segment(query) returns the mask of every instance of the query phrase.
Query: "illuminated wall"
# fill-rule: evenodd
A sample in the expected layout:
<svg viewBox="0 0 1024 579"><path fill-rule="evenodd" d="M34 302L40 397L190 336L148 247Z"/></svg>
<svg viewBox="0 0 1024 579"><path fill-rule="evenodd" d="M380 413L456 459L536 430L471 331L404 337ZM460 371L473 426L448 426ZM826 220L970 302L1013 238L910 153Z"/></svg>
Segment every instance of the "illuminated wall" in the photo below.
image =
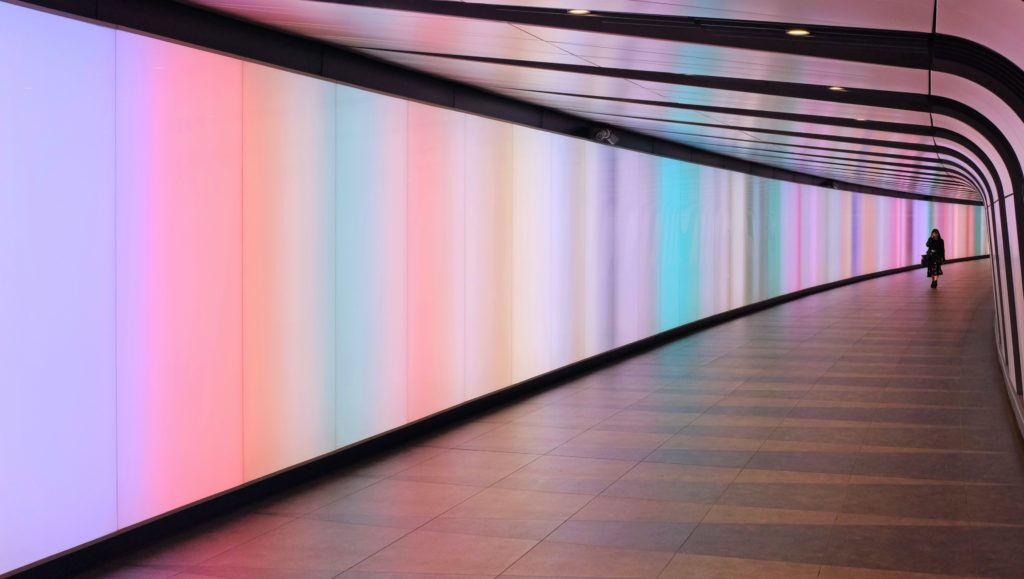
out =
<svg viewBox="0 0 1024 579"><path fill-rule="evenodd" d="M811 286L916 262L931 227L943 229L950 258L987 253L981 207L911 201L801 186L663 159L373 94L194 49L0 3L0 470L0 573L572 362L706 316Z"/></svg>

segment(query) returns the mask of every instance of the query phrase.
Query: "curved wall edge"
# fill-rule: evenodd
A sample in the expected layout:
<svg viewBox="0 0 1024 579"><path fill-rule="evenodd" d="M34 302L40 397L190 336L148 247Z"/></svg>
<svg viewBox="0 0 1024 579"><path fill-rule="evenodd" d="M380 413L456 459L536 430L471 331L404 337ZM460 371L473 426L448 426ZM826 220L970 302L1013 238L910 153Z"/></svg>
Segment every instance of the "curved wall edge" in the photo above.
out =
<svg viewBox="0 0 1024 579"><path fill-rule="evenodd" d="M176 532L182 531L323 477L335 474L342 468L358 466L359 461L368 460L401 445L407 444L460 421L486 412L518 399L552 388L610 365L715 326L804 297L881 277L923 269L920 264L861 275L808 288L740 307L661 332L473 399L413 422L198 501L17 569L1 574L2 578L39 579L69 575L105 562L126 551L143 547ZM948 260L953 263L990 259L989 254ZM1014 403L1014 415L1022 416L1020 403Z"/></svg>

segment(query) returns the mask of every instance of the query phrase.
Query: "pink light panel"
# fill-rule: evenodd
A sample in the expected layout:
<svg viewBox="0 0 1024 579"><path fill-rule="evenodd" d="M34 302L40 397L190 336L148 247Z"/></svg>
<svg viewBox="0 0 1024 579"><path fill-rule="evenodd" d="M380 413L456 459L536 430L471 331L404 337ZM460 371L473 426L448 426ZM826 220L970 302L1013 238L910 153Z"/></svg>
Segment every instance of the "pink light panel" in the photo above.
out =
<svg viewBox="0 0 1024 579"><path fill-rule="evenodd" d="M767 180L635 153L374 94L182 46L0 3L0 222L0 444L3 450L0 531L0 573L532 377L687 322L810 286L915 263L932 226L943 230L950 258L987 253L981 208L869 196Z"/></svg>

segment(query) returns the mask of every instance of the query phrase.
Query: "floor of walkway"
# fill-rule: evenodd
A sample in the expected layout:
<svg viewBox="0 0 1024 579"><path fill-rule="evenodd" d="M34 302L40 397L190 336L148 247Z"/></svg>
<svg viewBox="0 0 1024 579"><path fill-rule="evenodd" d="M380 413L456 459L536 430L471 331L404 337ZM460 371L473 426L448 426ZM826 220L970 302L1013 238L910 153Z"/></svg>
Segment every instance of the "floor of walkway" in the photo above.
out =
<svg viewBox="0 0 1024 579"><path fill-rule="evenodd" d="M433 577L830 577L1024 576L1024 459L994 353L990 261L950 264L938 290L931 290L922 271L885 277L822 293L718 326L468 422L394 453L139 554L96 575L108 577L350 578Z"/></svg>

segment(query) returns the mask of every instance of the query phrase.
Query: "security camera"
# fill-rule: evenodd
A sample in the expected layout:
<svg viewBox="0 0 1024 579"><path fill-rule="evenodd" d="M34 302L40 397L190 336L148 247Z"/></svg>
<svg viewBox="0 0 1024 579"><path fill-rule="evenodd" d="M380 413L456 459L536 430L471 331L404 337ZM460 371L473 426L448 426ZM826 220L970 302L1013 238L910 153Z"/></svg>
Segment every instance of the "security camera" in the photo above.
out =
<svg viewBox="0 0 1024 579"><path fill-rule="evenodd" d="M592 140L610 145L614 145L619 141L619 137L609 128L605 127L598 127L591 129L590 136Z"/></svg>

